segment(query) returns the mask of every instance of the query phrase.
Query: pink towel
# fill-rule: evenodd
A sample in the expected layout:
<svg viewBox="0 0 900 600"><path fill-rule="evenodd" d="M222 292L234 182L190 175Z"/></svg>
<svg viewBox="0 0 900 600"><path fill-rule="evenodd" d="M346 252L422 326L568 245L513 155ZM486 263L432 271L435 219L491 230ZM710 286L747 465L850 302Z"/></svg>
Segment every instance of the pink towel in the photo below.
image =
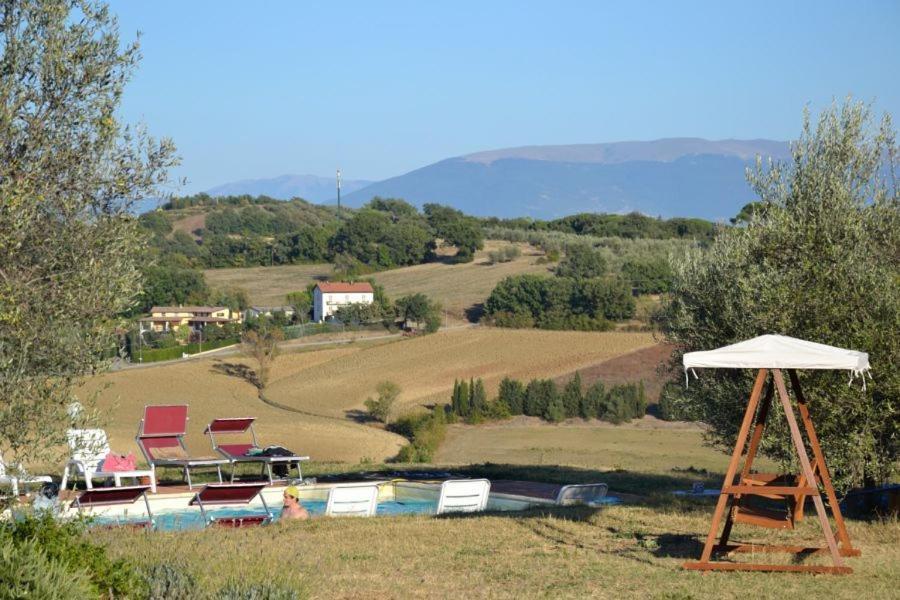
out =
<svg viewBox="0 0 900 600"><path fill-rule="evenodd" d="M102 471L107 472L112 472L131 471L136 470L136 459L133 453L129 453L128 455L121 455L110 452L105 458L102 467Z"/></svg>

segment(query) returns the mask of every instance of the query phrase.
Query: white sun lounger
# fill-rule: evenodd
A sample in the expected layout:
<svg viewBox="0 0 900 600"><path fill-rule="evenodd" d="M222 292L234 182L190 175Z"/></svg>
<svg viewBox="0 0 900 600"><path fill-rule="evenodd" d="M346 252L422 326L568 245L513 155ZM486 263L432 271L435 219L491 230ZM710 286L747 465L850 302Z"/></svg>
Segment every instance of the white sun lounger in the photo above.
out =
<svg viewBox="0 0 900 600"><path fill-rule="evenodd" d="M11 475L7 470L7 466L3 459L2 455L0 455L0 485L6 485L10 486L14 497L19 496L19 484L26 486L32 484L38 484L51 483L52 479L48 476L32 476L25 474L20 474L20 476Z"/></svg>
<svg viewBox="0 0 900 600"><path fill-rule="evenodd" d="M475 512L482 511L486 508L490 490L490 481L486 479L462 479L444 481L441 486L437 510L437 515L451 512Z"/></svg>
<svg viewBox="0 0 900 600"><path fill-rule="evenodd" d="M337 485L331 488L328 495L325 515L330 516L374 516L376 512L378 493L378 484L373 484Z"/></svg>
<svg viewBox="0 0 900 600"><path fill-rule="evenodd" d="M563 486L559 491L556 498L556 505L567 505L583 504L590 505L599 504L602 499L606 497L608 490L608 485L604 483L595 483L591 484L575 484Z"/></svg>
<svg viewBox="0 0 900 600"><path fill-rule="evenodd" d="M60 488L65 490L70 477L74 478L79 475L83 476L87 490L93 489L93 479L100 479L104 480L113 479L116 487L121 487L123 478L134 478L149 477L152 494L156 492L156 478L153 470L103 471L102 467L106 457L111 452L107 434L103 429L70 429L67 433L68 445L71 452L71 456L64 469Z"/></svg>

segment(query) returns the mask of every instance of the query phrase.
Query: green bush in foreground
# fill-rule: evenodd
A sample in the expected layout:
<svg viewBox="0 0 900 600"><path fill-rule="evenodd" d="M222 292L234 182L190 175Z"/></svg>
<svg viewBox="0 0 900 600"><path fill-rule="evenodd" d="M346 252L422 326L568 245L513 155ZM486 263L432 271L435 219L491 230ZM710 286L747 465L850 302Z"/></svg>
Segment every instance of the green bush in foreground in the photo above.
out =
<svg viewBox="0 0 900 600"><path fill-rule="evenodd" d="M74 589L78 598L111 596L116 597L143 598L146 594L144 582L137 571L127 561L110 559L103 547L91 543L85 534L85 524L81 521L58 522L51 515L27 516L9 522L0 527L0 541L4 554L27 555L46 568L33 571L18 558L10 565L1 565L0 589L7 586L32 586L31 595L9 597L69 597L56 595L42 596L38 590L59 577L73 582L74 588L70 588L68 582L58 589ZM7 577L25 576L25 583L19 583ZM93 590L88 595L77 590Z"/></svg>
<svg viewBox="0 0 900 600"><path fill-rule="evenodd" d="M9 536L4 534L0 539L0 598L56 598L62 600L81 600L85 598L98 597L98 592L86 571L72 568L62 560L50 558L35 539L26 539L16 542Z"/></svg>

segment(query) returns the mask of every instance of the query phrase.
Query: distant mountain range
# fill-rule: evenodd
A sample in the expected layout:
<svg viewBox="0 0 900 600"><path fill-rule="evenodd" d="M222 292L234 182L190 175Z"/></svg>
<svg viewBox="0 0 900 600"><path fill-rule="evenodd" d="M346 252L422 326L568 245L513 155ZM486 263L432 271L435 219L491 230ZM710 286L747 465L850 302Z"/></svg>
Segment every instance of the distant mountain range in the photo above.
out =
<svg viewBox="0 0 900 600"><path fill-rule="evenodd" d="M762 139L713 141L696 138L670 138L652 141L521 147L486 151L447 159L380 182L344 181L342 199L349 206L362 206L374 196L403 198L418 206L428 202L443 203L478 216L553 218L581 212L639 212L653 216L688 216L719 220L733 216L754 196L745 179L746 168L754 166L757 155L782 160L789 157L789 143ZM211 195L261 194L283 199L299 196L314 202L334 202L334 178L286 175L277 178L239 181L218 186L207 191Z"/></svg>
<svg viewBox="0 0 900 600"><path fill-rule="evenodd" d="M209 189L205 192L212 196L245 195L264 195L277 199L286 200L297 197L316 203L330 203L336 201L336 181L334 177L321 177L313 175L283 175L278 177L266 179L249 179L223 184ZM351 193L361 189L374 182L364 180L342 180L342 195Z"/></svg>
<svg viewBox="0 0 900 600"><path fill-rule="evenodd" d="M554 218L579 212L606 212L615 213L637 211L654 216L687 216L722 219L732 216L754 196L745 179L745 168L754 165L757 154L782 160L789 155L788 143L768 140L731 140L711 141L695 138L674 138L653 141L555 146L533 146L487 151L444 160L397 177L373 184L346 196L348 206L361 205L375 195L403 197L414 203L437 202L451 205L470 214L507 217L524 216Z"/></svg>

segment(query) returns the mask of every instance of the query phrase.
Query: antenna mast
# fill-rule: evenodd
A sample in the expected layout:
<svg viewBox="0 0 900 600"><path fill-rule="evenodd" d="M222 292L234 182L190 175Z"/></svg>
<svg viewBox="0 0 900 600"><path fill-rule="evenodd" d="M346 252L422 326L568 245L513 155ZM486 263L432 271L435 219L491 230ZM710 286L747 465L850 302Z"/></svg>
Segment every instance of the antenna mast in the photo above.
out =
<svg viewBox="0 0 900 600"><path fill-rule="evenodd" d="M340 215L341 205L341 171L338 167L336 174L337 194L337 206L338 216Z"/></svg>

